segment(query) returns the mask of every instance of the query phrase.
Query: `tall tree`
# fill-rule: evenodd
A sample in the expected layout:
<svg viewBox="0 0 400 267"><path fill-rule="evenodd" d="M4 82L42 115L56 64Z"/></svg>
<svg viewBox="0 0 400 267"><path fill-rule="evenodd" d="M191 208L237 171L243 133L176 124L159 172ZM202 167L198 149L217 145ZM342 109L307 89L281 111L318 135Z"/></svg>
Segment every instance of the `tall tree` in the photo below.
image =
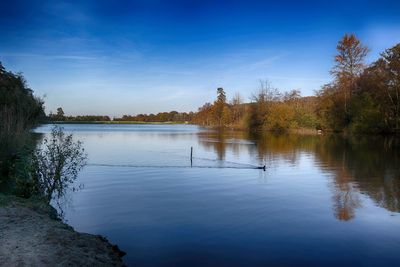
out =
<svg viewBox="0 0 400 267"><path fill-rule="evenodd" d="M60 107L58 108L57 109L56 117L58 121L60 121L64 120L64 116L65 114L62 108Z"/></svg>
<svg viewBox="0 0 400 267"><path fill-rule="evenodd" d="M339 89L342 93L344 100L344 110L347 115L348 112L348 104L351 94L355 87L356 78L361 74L364 68L364 62L365 58L368 53L369 49L361 43L359 39L353 34L345 34L343 38L338 42L337 47L337 51L338 53L335 57L335 65L331 72L335 77Z"/></svg>
<svg viewBox="0 0 400 267"><path fill-rule="evenodd" d="M223 88L218 88L217 91L217 98L215 102L214 103L214 108L213 106L214 112L214 116L218 126L223 126L224 111L226 104L226 96L225 92Z"/></svg>

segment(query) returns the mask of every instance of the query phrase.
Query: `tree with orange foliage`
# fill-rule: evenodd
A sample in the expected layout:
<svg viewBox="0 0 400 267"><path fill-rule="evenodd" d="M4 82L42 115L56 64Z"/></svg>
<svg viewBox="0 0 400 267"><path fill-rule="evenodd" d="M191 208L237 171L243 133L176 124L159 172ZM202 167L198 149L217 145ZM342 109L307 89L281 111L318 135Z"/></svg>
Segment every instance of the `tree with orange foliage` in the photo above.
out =
<svg viewBox="0 0 400 267"><path fill-rule="evenodd" d="M338 53L335 57L335 63L336 63L331 72L334 75L339 89L342 93L344 100L344 111L347 115L348 111L348 103L355 86L356 79L358 78L364 69L365 65L364 62L365 58L369 51L369 49L365 46L363 46L359 39L353 34L345 34L343 38L338 42L337 47L337 51Z"/></svg>

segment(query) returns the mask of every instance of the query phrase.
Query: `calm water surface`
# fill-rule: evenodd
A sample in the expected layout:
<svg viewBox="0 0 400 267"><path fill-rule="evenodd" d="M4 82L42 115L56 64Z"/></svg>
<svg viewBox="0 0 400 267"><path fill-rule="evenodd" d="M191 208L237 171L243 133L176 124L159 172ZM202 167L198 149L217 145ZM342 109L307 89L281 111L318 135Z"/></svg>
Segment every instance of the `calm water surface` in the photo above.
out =
<svg viewBox="0 0 400 267"><path fill-rule="evenodd" d="M247 136L242 133L221 133L187 125L64 125L65 130L73 133L75 138L82 140L89 155L89 164L79 175L77 184L84 184L84 189L69 194L63 202L65 220L79 231L104 235L128 254L123 260L130 266L337 266L400 266L400 151L397 140L362 138L344 139L337 137L315 136ZM48 134L52 126L41 126L36 132ZM190 161L190 146L194 149L193 168ZM265 164L267 168L265 172L254 168Z"/></svg>

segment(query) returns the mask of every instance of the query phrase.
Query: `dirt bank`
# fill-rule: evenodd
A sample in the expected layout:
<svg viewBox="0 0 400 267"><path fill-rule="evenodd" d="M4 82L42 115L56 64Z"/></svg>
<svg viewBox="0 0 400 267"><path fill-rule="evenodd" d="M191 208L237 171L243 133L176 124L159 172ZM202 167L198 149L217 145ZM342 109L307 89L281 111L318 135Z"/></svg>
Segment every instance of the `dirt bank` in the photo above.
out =
<svg viewBox="0 0 400 267"><path fill-rule="evenodd" d="M0 195L0 266L124 266L120 256L123 254L116 246L112 246L104 237L75 232L73 228L63 223L57 219L54 209L39 201L27 200L9 196Z"/></svg>

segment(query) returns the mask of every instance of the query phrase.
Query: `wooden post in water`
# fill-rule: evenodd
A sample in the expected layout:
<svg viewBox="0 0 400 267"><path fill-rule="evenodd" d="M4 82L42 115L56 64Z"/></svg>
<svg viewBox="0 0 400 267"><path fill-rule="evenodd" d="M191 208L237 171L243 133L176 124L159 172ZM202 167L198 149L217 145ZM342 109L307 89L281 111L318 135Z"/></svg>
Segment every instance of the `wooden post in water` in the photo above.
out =
<svg viewBox="0 0 400 267"><path fill-rule="evenodd" d="M193 159L192 161L193 157L193 147L191 147L190 159L191 163L191 167L192 167Z"/></svg>

